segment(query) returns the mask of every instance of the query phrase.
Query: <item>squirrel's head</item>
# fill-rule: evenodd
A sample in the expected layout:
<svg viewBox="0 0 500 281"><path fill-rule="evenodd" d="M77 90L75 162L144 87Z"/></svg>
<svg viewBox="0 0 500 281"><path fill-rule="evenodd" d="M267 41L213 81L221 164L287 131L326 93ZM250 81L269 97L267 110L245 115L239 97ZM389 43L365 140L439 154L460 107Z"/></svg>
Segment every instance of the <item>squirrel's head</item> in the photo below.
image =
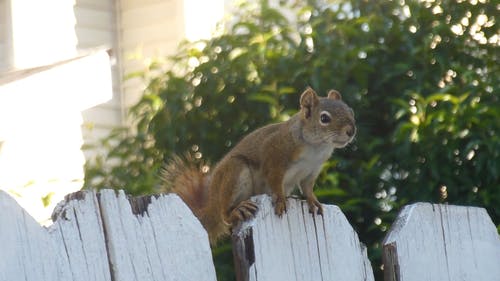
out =
<svg viewBox="0 0 500 281"><path fill-rule="evenodd" d="M302 94L300 100L303 136L306 141L310 143L332 143L336 148L340 148L344 147L352 141L356 133L354 114L353 110L343 102L340 93L335 90L330 90L326 97L319 97L313 89L307 88Z"/></svg>

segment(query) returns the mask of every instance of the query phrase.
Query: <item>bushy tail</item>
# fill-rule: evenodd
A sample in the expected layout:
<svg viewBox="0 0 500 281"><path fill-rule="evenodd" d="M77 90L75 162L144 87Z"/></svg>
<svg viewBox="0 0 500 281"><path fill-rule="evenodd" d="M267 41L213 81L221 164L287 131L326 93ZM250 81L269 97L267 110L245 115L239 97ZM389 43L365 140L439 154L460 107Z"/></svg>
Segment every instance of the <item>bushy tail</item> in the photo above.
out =
<svg viewBox="0 0 500 281"><path fill-rule="evenodd" d="M208 172L208 167L202 163L196 163L188 153L184 158L177 155L173 156L161 171L162 185L162 191L175 193L188 205L195 215L201 220L208 203L208 191L210 178Z"/></svg>
<svg viewBox="0 0 500 281"><path fill-rule="evenodd" d="M182 157L176 155L172 157L168 163L163 168L161 174L163 182L162 191L166 192L175 193L187 204L194 214L200 221L207 232L212 245L216 245L218 241L229 233L229 225L223 220L221 211L216 199L216 194L210 194L210 177L208 165L202 163L198 163L189 155Z"/></svg>

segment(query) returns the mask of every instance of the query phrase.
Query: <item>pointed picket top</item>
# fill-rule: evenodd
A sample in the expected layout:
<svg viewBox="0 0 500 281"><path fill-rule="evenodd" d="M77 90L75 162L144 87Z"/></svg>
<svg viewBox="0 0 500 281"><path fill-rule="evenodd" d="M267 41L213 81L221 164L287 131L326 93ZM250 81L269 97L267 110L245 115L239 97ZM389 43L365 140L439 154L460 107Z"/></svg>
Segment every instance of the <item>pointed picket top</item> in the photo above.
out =
<svg viewBox="0 0 500 281"><path fill-rule="evenodd" d="M500 239L493 223L484 208L432 204L428 203L417 203L404 207L386 237L383 244L384 272L386 281L436 281L451 280L474 281L480 280L487 281L500 281Z"/></svg>
<svg viewBox="0 0 500 281"><path fill-rule="evenodd" d="M253 198L259 208L256 218L240 226L233 234L233 250L236 262L237 280L273 281L304 280L367 281L374 280L371 265L367 257L366 247L359 240L357 235L339 208L332 205L324 205L324 216L310 215L306 202L294 199L288 199L288 211L280 218L275 215L269 196L264 195Z"/></svg>
<svg viewBox="0 0 500 281"><path fill-rule="evenodd" d="M71 194L57 206L53 216L54 224L47 228L41 226L20 207L15 200L4 192L0 191L0 242L0 281L30 280L43 281L62 281L161 280L217 280L207 235L200 223L177 195L164 195L133 198L126 196L123 191L104 190L99 193L92 191L83 191Z"/></svg>

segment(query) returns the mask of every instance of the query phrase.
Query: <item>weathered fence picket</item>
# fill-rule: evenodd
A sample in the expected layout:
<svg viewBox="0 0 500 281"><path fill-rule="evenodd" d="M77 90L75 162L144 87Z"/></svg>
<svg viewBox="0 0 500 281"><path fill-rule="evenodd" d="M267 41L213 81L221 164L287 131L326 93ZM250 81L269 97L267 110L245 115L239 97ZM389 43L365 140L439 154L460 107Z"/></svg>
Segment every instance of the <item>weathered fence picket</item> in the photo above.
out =
<svg viewBox="0 0 500 281"><path fill-rule="evenodd" d="M43 228L37 223L7 194L0 191L0 268L0 281L33 280L39 281L94 280L124 280L216 280L215 272L207 235L202 226L185 204L175 195L168 195L134 198L127 198L122 191L103 190L98 194L89 191L72 194L66 201L59 205L54 214L55 223L48 228Z"/></svg>
<svg viewBox="0 0 500 281"><path fill-rule="evenodd" d="M428 203L417 203L405 207L401 212L384 241L384 272L386 281L500 281L500 240L496 228L484 208L432 204Z"/></svg>
<svg viewBox="0 0 500 281"><path fill-rule="evenodd" d="M269 196L260 196L253 199L259 207L259 211L255 219L242 225L233 235L233 246L236 264L237 280L252 280L256 281L271 280L279 281L298 280L310 280L367 281L374 280L372 269L366 253L366 247L360 243L356 233L338 207L331 205L324 205L324 216L313 215L309 213L307 204L303 201L288 199L288 212L281 218L275 215Z"/></svg>
<svg viewBox="0 0 500 281"><path fill-rule="evenodd" d="M129 198L121 191L104 190L100 192L84 191L68 195L66 200L58 205L53 216L54 224L43 228L8 195L0 190L0 281L104 281L217 280L207 234L187 206L175 195L164 195ZM305 202L294 199L288 199L288 211L281 219L274 214L271 199L267 196L259 196L252 199L260 206L256 218L237 227L233 233L233 248L238 280L272 281L281 280L314 281L319 280L374 281L373 273L365 248L339 208L331 205L324 205L324 216L311 215ZM403 209L385 239L383 249L385 281L500 281L500 238L494 225L483 208L416 203Z"/></svg>

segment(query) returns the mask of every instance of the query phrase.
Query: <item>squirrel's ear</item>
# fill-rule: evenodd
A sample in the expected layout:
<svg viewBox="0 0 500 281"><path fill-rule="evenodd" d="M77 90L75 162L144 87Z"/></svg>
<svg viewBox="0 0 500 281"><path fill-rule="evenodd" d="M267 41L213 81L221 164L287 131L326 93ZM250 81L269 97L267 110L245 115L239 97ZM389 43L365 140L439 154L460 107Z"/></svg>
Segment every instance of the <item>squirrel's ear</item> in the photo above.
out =
<svg viewBox="0 0 500 281"><path fill-rule="evenodd" d="M312 112L312 108L316 106L319 102L319 99L316 93L312 88L308 87L302 94L300 100L300 104L301 108L304 112L304 116L305 118L309 118L311 116Z"/></svg>
<svg viewBox="0 0 500 281"><path fill-rule="evenodd" d="M327 95L327 96L329 99L338 100L342 100L342 98L341 94L337 91L332 89L331 91L330 89Z"/></svg>

